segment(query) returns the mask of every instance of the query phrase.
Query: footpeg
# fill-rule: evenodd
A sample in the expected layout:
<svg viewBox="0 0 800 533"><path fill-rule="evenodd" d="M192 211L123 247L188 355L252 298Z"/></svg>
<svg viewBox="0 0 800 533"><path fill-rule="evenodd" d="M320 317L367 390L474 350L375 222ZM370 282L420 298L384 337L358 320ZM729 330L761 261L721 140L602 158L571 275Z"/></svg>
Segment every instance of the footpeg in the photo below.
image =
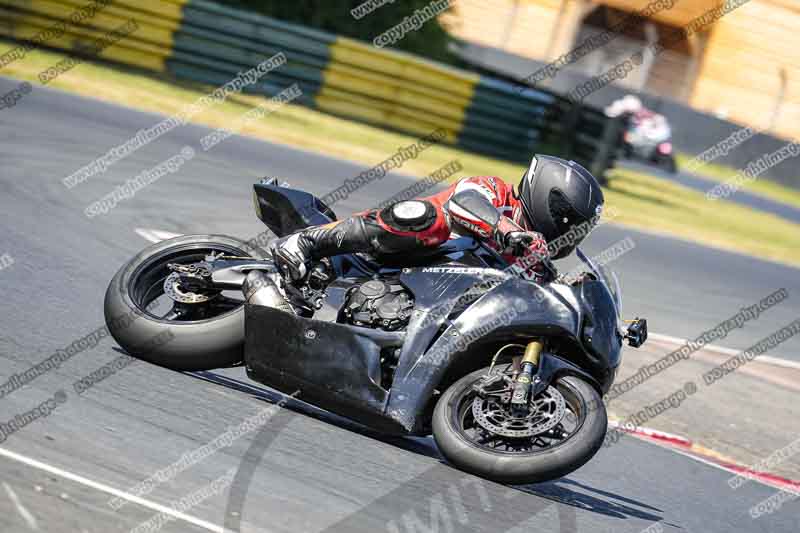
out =
<svg viewBox="0 0 800 533"><path fill-rule="evenodd" d="M644 344L647 339L648 335L647 323L646 319L636 317L636 319L624 322L630 323L624 336L628 341L629 346L637 348Z"/></svg>

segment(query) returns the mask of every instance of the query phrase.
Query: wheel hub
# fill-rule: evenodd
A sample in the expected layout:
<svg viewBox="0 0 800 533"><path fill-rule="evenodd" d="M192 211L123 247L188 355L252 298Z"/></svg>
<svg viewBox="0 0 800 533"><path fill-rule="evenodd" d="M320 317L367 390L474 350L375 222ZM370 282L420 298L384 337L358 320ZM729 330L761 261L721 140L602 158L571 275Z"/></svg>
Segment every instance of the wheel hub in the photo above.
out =
<svg viewBox="0 0 800 533"><path fill-rule="evenodd" d="M170 264L167 267L174 271L166 277L163 287L165 294L173 300L180 303L193 304L208 302L219 294L219 292L209 291L203 290L203 287L207 286L210 279L210 271L203 263L186 265Z"/></svg>

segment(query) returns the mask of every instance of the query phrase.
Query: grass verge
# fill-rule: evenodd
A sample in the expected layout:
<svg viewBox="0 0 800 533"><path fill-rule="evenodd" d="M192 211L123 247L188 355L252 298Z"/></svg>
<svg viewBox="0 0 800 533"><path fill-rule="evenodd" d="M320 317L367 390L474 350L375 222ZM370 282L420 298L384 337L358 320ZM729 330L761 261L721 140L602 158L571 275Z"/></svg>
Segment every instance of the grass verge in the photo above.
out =
<svg viewBox="0 0 800 533"><path fill-rule="evenodd" d="M611 172L609 185L605 190L607 204L616 208L620 213L618 221L635 227L661 231L704 244L776 260L795 265L800 265L800 252L797 248L800 243L799 226L776 216L726 201L707 201L703 194L678 184L643 173L625 169L615 169Z"/></svg>
<svg viewBox="0 0 800 533"><path fill-rule="evenodd" d="M781 203L789 205L800 209L800 190L794 189L766 179L757 179L745 183L742 188L747 191ZM706 164L693 173L697 177L710 180L710 189L713 182L723 182L732 178L737 174L738 170L735 168L711 162ZM685 166L692 158L683 154L678 154L676 158L680 169ZM800 181L800 171L796 180Z"/></svg>
<svg viewBox="0 0 800 533"><path fill-rule="evenodd" d="M616 168L610 175L610 185L606 189L607 205L618 212L617 222L639 229L662 232L705 244L750 254L800 266L800 225L726 201L708 202L701 193L648 174ZM416 138L328 115L311 109L289 104L257 122L246 125L240 134L311 150L370 166L380 163L399 148L415 142ZM87 61L52 81L50 85L59 89L142 110L171 115L210 91L211 87L155 77L140 72L106 64ZM405 163L400 171L412 175L423 176L457 158L464 167L463 175L496 175L515 181L524 173L522 166L466 152L456 148L443 145L428 148L415 159ZM205 110L193 118L193 122L215 128L229 126L240 116L265 100L254 96L239 96ZM49 50L34 50L25 57L0 70L0 74L31 82L35 91L38 84L37 74L66 57L63 53ZM0 55L14 45L10 41L0 40ZM8 114L26 104L23 99L13 109L2 111Z"/></svg>

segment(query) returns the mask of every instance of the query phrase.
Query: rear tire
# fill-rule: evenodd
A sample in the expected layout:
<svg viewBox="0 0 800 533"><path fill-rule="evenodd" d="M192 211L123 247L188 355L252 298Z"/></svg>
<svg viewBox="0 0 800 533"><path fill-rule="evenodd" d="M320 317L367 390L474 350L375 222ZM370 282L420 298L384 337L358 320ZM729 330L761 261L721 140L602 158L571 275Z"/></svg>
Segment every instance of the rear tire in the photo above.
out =
<svg viewBox="0 0 800 533"><path fill-rule="evenodd" d="M130 292L133 279L146 265L152 265L181 253L196 254L206 249L221 250L228 254L261 258L266 255L263 251L235 238L217 235L189 235L163 241L146 248L121 268L110 282L105 297L104 310L107 327L112 336L128 354L161 366L176 370L207 370L235 365L243 360L244 322L244 307L240 306L226 313L206 319L184 322L160 319L145 311L140 302L135 301ZM147 342L162 338L165 342Z"/></svg>
<svg viewBox="0 0 800 533"><path fill-rule="evenodd" d="M464 433L457 428L459 405L470 392L473 384L487 374L487 369L482 369L466 376L449 387L437 402L432 421L434 437L440 450L447 460L460 469L497 482L512 484L527 484L545 481L561 477L579 468L591 459L602 446L607 431L607 415L601 397L594 387L577 377L571 376L560 377L552 384L583 411L582 420L576 431L565 440L554 446L526 454L489 449L465 437Z"/></svg>

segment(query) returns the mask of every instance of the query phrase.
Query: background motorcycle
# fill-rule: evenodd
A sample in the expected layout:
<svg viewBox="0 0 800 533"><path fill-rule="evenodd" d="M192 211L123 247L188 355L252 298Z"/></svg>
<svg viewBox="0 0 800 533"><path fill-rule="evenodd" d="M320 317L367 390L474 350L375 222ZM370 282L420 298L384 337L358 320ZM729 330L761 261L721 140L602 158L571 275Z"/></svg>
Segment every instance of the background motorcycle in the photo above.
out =
<svg viewBox="0 0 800 533"><path fill-rule="evenodd" d="M673 152L673 146L671 140L671 129L667 120L663 115L651 113L647 114L627 114L627 126L623 136L623 152L626 158L633 158L653 163L669 173L677 173L677 166Z"/></svg>
<svg viewBox="0 0 800 533"><path fill-rule="evenodd" d="M646 321L637 319L625 334L618 328L620 299L615 276L577 252L589 272L568 283L562 278L540 285L522 279L497 253L472 238L453 239L420 258L381 257L380 263L359 254L340 255L318 262L304 283L286 284L263 249L230 236L190 235L164 241L141 251L113 277L105 296L105 316L110 331L119 344L132 355L175 370L210 369L244 363L249 377L286 393L299 390L303 400L391 435L433 435L443 455L459 468L503 483L530 483L562 476L582 466L603 444L607 422L602 396L611 386L620 361L623 339L638 347L647 338ZM255 185L254 201L258 217L279 237L307 226L335 221L335 214L312 195L267 181ZM157 344L146 342L169 331L171 341Z"/></svg>
<svg viewBox="0 0 800 533"><path fill-rule="evenodd" d="M649 162L657 165L667 172L674 173L678 171L673 151L671 126L665 116L645 107L640 99L632 93L612 102L604 111L608 117L622 117L624 124L623 142L621 150L624 157Z"/></svg>

